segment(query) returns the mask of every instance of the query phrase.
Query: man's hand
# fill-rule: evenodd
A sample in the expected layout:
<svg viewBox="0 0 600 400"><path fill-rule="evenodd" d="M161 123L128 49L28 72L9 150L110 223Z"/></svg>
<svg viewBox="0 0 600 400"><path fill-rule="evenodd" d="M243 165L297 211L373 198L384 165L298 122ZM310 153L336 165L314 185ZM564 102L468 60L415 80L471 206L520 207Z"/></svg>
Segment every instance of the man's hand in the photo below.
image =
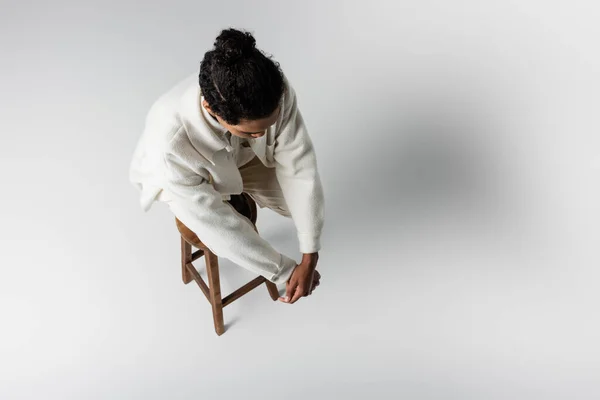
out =
<svg viewBox="0 0 600 400"><path fill-rule="evenodd" d="M286 292L285 297L280 297L279 300L283 302L293 304L301 297L310 295L315 288L320 282L320 275L316 268L318 260L318 251L317 253L303 254L302 262L296 266L286 285Z"/></svg>

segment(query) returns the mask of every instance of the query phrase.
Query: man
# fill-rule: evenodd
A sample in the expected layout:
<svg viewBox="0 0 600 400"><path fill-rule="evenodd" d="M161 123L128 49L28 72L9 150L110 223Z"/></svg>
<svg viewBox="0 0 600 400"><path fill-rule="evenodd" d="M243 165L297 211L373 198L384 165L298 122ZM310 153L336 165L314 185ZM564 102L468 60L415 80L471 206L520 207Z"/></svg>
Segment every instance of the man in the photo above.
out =
<svg viewBox="0 0 600 400"><path fill-rule="evenodd" d="M137 145L130 169L130 180L141 192L141 205L146 212L154 201L166 202L176 217L196 234L214 253L264 277L274 283L286 283L286 294L279 301L293 304L301 297L309 295L319 283L320 275L316 270L324 218L324 198L315 153L298 107L295 92L277 64L255 47L255 39L248 33L230 29L221 32L215 42L215 48L206 53L200 67L199 83L195 76L185 79L158 99L148 113L144 132ZM302 258L300 263L278 252L254 231L252 225L227 202L243 191L248 193L261 208L267 207L284 216L292 218L296 226Z"/></svg>

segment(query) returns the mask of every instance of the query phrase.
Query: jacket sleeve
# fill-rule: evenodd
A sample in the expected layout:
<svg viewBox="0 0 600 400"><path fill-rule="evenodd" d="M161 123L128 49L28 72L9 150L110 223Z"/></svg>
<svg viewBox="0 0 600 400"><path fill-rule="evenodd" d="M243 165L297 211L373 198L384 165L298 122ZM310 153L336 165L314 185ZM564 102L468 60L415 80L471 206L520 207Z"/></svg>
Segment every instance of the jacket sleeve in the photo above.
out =
<svg viewBox="0 0 600 400"><path fill-rule="evenodd" d="M238 214L230 204L223 201L220 193L216 191L209 181L209 173L205 170L196 168L185 161L186 157L167 152L163 157L166 164L165 188L173 200L169 202L169 206L176 217L197 235L207 247L217 255L228 259L242 267L263 276L270 281L276 283L283 283L288 280L297 263L293 260L278 252L265 240L259 236L248 219Z"/></svg>
<svg viewBox="0 0 600 400"><path fill-rule="evenodd" d="M321 247L320 238L324 222L324 199L323 190L317 167L316 155L301 114L297 104L297 98L293 88L286 79L286 93L284 103L284 113L280 130L276 136L273 156L275 160L276 175L296 228L299 241L299 248L302 253L311 253L319 251Z"/></svg>

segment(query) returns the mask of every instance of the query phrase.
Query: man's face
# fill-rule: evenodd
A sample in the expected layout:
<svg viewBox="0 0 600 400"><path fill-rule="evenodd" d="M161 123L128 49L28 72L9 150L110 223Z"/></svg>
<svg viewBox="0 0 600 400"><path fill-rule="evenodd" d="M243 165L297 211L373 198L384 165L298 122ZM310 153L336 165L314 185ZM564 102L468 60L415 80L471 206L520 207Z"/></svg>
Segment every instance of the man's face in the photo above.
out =
<svg viewBox="0 0 600 400"><path fill-rule="evenodd" d="M213 113L205 99L201 105L213 116L216 117L219 124L226 128L231 134L240 137L249 139L262 137L265 134L267 129L277 121L281 107L277 107L272 114L265 118L254 120L242 120L236 125L230 125L219 116Z"/></svg>

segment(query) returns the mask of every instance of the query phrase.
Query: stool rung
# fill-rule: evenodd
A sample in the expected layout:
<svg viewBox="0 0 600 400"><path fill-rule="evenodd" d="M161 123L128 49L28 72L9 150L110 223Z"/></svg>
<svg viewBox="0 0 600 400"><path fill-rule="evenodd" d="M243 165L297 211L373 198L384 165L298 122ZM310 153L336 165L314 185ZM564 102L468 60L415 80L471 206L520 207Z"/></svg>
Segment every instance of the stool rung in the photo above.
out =
<svg viewBox="0 0 600 400"><path fill-rule="evenodd" d="M253 289L257 287L266 281L266 278L260 276L258 277L239 288L222 299L222 306L224 307L228 305Z"/></svg>
<svg viewBox="0 0 600 400"><path fill-rule="evenodd" d="M192 275L192 277L196 282L204 294L206 298L210 301L209 290L209 288L195 268L192 263L190 263L190 262L185 265L188 270Z"/></svg>
<svg viewBox="0 0 600 400"><path fill-rule="evenodd" d="M199 249L191 254L191 258L190 261L192 262L198 259L204 255L204 251L201 249Z"/></svg>

